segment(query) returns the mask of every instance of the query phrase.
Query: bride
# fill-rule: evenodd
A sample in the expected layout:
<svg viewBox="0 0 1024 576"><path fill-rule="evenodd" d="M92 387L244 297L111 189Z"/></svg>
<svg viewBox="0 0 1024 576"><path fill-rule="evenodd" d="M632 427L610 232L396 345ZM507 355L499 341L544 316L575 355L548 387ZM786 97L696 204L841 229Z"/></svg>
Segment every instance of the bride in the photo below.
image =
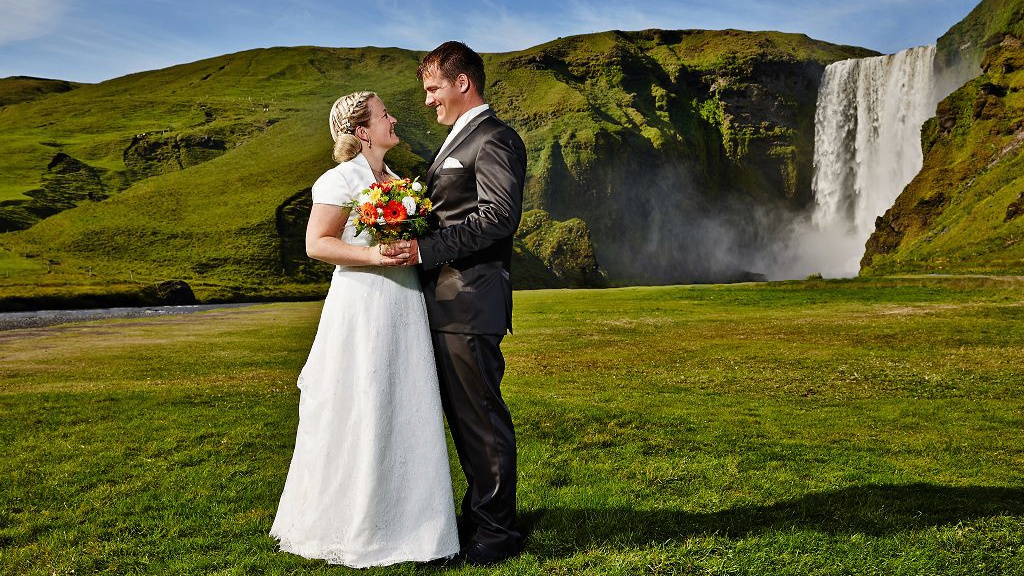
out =
<svg viewBox="0 0 1024 576"><path fill-rule="evenodd" d="M336 265L309 357L299 376L299 420L294 451L271 534L285 551L352 567L382 566L405 561L428 561L457 554L459 546L438 385L425 307L415 268L406 265L402 256L386 258L365 234L354 236L355 218L345 206L372 183L397 177L384 163L385 152L400 142L393 129L397 122L374 92L357 92L337 99L330 113L330 131L335 141L334 156L339 165L323 174L312 187L313 205L305 237L308 256Z"/></svg>

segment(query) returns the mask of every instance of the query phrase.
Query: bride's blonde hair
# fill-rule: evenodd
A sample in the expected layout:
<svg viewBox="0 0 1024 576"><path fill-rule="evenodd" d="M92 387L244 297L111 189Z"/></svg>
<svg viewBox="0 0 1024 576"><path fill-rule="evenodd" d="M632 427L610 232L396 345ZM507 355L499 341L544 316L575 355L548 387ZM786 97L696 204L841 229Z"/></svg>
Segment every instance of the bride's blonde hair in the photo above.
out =
<svg viewBox="0 0 1024 576"><path fill-rule="evenodd" d="M362 146L360 139L354 135L355 127L368 125L371 115L368 105L370 99L377 97L376 93L368 91L358 91L338 98L332 107L329 118L329 124L332 137L334 141L333 158L339 163L350 160L360 153Z"/></svg>

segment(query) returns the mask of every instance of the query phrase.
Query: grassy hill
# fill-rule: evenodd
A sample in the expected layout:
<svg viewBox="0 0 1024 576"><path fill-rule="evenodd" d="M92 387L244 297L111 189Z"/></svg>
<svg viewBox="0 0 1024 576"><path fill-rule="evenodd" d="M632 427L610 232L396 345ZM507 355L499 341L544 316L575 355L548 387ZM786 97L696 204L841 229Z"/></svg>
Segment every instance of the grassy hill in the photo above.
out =
<svg viewBox="0 0 1024 576"><path fill-rule="evenodd" d="M14 169L5 174L19 184L62 153L88 166L107 198L81 201L80 206L45 219L24 232L4 237L7 259L29 274L49 260L51 273L29 279L39 286L65 283L87 285L180 278L195 284L201 298L232 298L259 294L263 285L272 297L274 286L288 283L282 265L276 210L332 165L325 113L337 95L373 86L401 117L404 138L424 154L433 143L416 137L429 136L427 111L406 105L419 97L419 86L406 72L419 61L415 53L390 50L328 50L315 47L250 51L114 80L46 99L10 108L0 118L2 129L24 135ZM388 159L400 172L411 173L423 164L407 145ZM63 175L47 170L39 184L43 189Z"/></svg>
<svg viewBox="0 0 1024 576"><path fill-rule="evenodd" d="M397 117L404 144L387 161L402 174L417 174L446 134L425 106L414 72L421 53L389 48L342 49L297 47L247 51L86 86L1 108L0 225L12 232L0 235L0 297L137 291L137 285L174 278L190 282L202 300L274 297L321 292L325 268L308 265L296 239L311 182L332 164L325 116L336 96L358 89L376 89ZM650 234L668 233L706 214L730 214L730 207L757 204L797 208L809 201L813 106L821 71L830 61L869 54L866 50L817 42L802 35L767 32L652 31L614 32L564 38L520 52L486 55L489 101L525 138L530 156L527 207L550 213L543 227L530 233L555 238L567 230L557 224L579 217L573 237L585 232L597 261L570 255L559 265L529 250L551 244L548 240L522 238L520 266L545 264L524 277L545 277L536 285L567 284L567 278L591 277L598 260L616 281L650 278L693 278L736 273L736 264L707 268L701 247L716 240L690 231L688 257L651 268L650 260L619 249L636 246L642 256L663 251ZM655 220L625 207L645 203L655 207Z"/></svg>
<svg viewBox="0 0 1024 576"><path fill-rule="evenodd" d="M20 76L14 76L0 79L0 107L23 102L31 101L52 93L63 93L82 86L82 84L67 81Z"/></svg>
<svg viewBox="0 0 1024 576"><path fill-rule="evenodd" d="M945 273L1024 274L1024 164L1024 91L1024 0L993 0L981 3L962 25L953 29L939 45L954 40L962 46L987 46L981 65L983 73L940 103L936 115L922 130L924 167L881 219L868 242L860 273L870 275L910 272Z"/></svg>

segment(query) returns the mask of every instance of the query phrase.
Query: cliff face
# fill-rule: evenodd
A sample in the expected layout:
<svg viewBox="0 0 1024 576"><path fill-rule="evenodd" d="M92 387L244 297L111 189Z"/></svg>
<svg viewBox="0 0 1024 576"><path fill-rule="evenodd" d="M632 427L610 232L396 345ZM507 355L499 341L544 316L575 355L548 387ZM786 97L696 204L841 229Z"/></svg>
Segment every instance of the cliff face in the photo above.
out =
<svg viewBox="0 0 1024 576"><path fill-rule="evenodd" d="M980 67L988 49L1000 42L1005 33L1015 34L1019 37L1024 30L1024 3L1020 0L983 0L960 22L951 27L936 43L936 68L939 77L948 79L956 85L940 85L941 94L947 94L958 88L961 83L956 83L957 78L972 78L980 72Z"/></svg>
<svg viewBox="0 0 1024 576"><path fill-rule="evenodd" d="M28 229L0 235L0 264L16 273L7 282L37 286L41 274L71 282L184 279L196 286L200 298L274 293L268 286L320 283L323 273L305 263L299 236L304 223L303 191L331 164L325 117L337 95L371 87L397 116L403 144L389 153L388 163L401 174L417 175L446 134L424 105L414 70L422 54L398 49L335 49L303 47L255 50L120 78L11 105L0 112L0 203L0 221L8 229ZM781 212L802 209L810 200L814 104L821 72L833 60L870 55L869 51L814 41L802 35L769 32L645 31L613 32L565 38L519 52L484 56L488 70L487 100L526 140L529 156L526 208L548 213L537 230L519 236L518 253L536 272L525 275L546 286L748 278L753 264L735 256L766 244Z"/></svg>
<svg viewBox="0 0 1024 576"><path fill-rule="evenodd" d="M886 213L877 220L875 232L868 241L861 265L862 275L901 273L969 273L1024 274L1024 219L1020 218L1024 201L1024 92L1024 45L1021 41L1023 1L983 2L966 21L971 26L957 25L940 45L952 38L962 46L987 45L981 64L982 74L951 94L939 104L936 117L928 121L922 131L923 168ZM976 33L971 40L964 29ZM979 41L977 34L990 34Z"/></svg>
<svg viewBox="0 0 1024 576"><path fill-rule="evenodd" d="M787 219L781 215L804 208L811 200L815 100L823 69L830 61L873 54L867 50L823 44L799 34L728 31L673 31L615 32L559 40L527 51L493 60L494 78L490 96L525 136L531 159L527 206L548 211L554 219L581 218L593 232L597 257L613 279L630 282L675 281L726 281L756 273L758 254ZM542 114L522 114L518 103L545 98Z"/></svg>

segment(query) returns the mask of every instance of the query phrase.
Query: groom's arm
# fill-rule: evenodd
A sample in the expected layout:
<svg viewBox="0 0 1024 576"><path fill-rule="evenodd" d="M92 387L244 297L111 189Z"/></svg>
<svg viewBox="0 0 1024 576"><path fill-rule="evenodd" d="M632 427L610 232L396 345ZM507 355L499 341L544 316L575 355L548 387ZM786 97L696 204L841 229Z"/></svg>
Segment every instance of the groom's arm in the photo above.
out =
<svg viewBox="0 0 1024 576"><path fill-rule="evenodd" d="M476 178L478 197L478 209L461 223L440 229L419 239L417 245L420 261L426 270L468 256L485 249L497 242L513 236L518 227L521 218L526 166L526 151L523 142L515 132L507 127L495 137L484 142L475 161Z"/></svg>

